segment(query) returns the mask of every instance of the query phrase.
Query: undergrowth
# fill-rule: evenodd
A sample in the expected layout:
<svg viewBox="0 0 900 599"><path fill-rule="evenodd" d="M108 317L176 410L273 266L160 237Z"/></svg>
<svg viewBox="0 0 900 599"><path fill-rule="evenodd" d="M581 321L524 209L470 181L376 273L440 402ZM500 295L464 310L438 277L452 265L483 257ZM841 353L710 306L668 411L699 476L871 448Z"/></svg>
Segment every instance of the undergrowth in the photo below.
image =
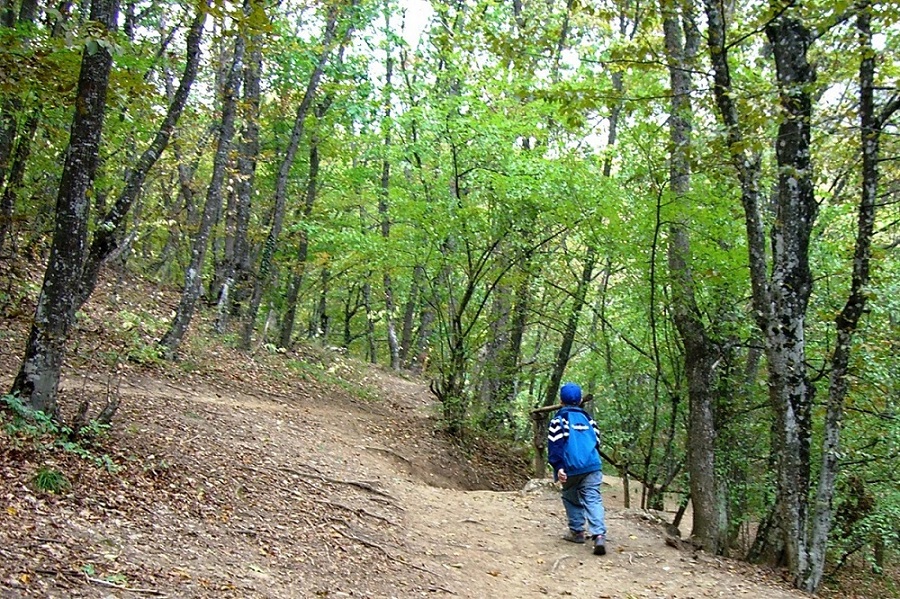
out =
<svg viewBox="0 0 900 599"><path fill-rule="evenodd" d="M11 394L0 396L0 424L4 433L12 446L21 449L29 449L40 455L48 457L59 451L76 456L113 474L118 468L112 459L105 453L98 453L98 441L108 435L109 425L100 423L96 420L90 420L76 432L73 428L61 423L45 412L31 409L16 396ZM65 475L54 468L41 466L32 481L36 489L54 493L60 492L69 486Z"/></svg>

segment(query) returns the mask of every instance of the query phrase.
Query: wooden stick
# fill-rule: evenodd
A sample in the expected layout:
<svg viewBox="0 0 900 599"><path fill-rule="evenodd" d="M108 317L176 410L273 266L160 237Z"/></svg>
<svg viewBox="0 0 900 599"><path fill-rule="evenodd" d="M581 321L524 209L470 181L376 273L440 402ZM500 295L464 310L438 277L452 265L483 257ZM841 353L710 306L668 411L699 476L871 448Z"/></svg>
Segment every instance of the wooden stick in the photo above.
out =
<svg viewBox="0 0 900 599"><path fill-rule="evenodd" d="M533 409L529 412L534 419L538 414L543 414L548 412L552 412L560 409L566 405L560 403L549 406L545 406ZM583 405L593 400L594 398L593 394L587 394L579 405Z"/></svg>
<svg viewBox="0 0 900 599"><path fill-rule="evenodd" d="M563 560L571 558L573 556L568 555L564 555L562 556L556 560L551 568L551 573L554 573L557 569L560 564Z"/></svg>

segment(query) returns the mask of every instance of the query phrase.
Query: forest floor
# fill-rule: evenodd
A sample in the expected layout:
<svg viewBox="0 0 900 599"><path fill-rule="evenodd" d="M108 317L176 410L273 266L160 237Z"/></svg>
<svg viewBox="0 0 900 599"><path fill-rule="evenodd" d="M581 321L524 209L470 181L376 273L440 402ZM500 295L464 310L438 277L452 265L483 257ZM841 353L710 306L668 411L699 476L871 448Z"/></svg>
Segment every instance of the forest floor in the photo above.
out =
<svg viewBox="0 0 900 599"><path fill-rule="evenodd" d="M407 597L526 598L552 596L589 598L804 597L786 585L777 572L668 545L658 515L624 508L622 480L607 475L603 488L609 534L607 556L593 556L589 546L564 543L565 519L558 492L549 481L528 481L528 460L519 452L474 438L464 450L441 433L436 407L425 382L324 351L281 352L261 347L248 354L195 336L178 363L146 366L120 357L122 335L151 334L127 314L163 319L176 300L169 294L120 282L106 282L74 330L59 401L69 409L87 397L95 412L110 394L122 401L109 436L87 452L42 450L22 437L0 434L0 597L105 598L156 596L184 598ZM31 305L9 302L0 325L0 384L8 389L18 365ZM64 473L70 485L56 494L36 490L34 476L51 469Z"/></svg>

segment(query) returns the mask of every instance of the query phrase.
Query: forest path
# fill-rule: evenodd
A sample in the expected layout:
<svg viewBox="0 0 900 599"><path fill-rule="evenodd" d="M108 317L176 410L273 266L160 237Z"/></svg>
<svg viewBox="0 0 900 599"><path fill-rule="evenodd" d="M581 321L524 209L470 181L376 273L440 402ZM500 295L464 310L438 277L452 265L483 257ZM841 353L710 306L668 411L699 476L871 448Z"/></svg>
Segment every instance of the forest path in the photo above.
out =
<svg viewBox="0 0 900 599"><path fill-rule="evenodd" d="M547 483L528 486L530 490L484 490L510 486L502 479L506 465L491 462L492 456L464 455L437 430L433 400L425 384L336 356L320 363L321 378L288 375L279 359L247 361L245 354L220 350L203 373L128 373L118 388L122 402L108 455L120 466L112 474L71 458L47 458L4 440L0 452L3 506L0 518L0 597L268 597L415 597L522 598L564 596L587 598L802 597L756 567L665 546L662 528L636 511L623 509L621 480L607 476L603 489L609 530L608 556L592 556L589 545L574 545L560 540L566 524L557 490ZM56 496L38 492L29 484L38 468L64 465L72 486ZM108 386L96 377L70 372L64 381L62 399L72 405L74 397L102 395ZM6 360L1 384L9 386L13 364Z"/></svg>
<svg viewBox="0 0 900 599"><path fill-rule="evenodd" d="M548 480L530 482L520 491L467 490L432 486L409 476L394 480L392 487L406 509L406 544L443 576L441 587L463 597L478 598L498 597L523 599L556 596L587 598L640 598L743 597L783 599L806 596L772 580L759 569L743 563L667 546L663 529L651 514L624 508L624 488L620 477L604 476L603 493L608 531L607 556L593 556L590 544L578 545L561 540L566 529L565 515L556 486ZM426 387L381 374L377 384L381 394L420 408L431 401ZM639 491L632 485L632 500Z"/></svg>

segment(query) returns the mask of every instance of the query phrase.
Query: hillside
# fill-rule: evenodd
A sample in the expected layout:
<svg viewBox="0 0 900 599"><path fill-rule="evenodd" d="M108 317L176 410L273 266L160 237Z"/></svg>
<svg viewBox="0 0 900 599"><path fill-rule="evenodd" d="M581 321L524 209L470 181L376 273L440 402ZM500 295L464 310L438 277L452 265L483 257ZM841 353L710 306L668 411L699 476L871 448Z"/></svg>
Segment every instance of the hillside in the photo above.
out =
<svg viewBox="0 0 900 599"><path fill-rule="evenodd" d="M62 392L64 406L89 397L96 412L109 392L122 399L112 435L90 451L106 468L68 452L46 453L0 435L3 510L0 514L0 597L375 597L681 597L800 597L773 574L748 565L666 546L662 528L639 511L623 509L621 481L608 476L605 485L610 554L595 558L587 547L563 543L564 519L557 493L548 484L526 485L527 459L475 440L464 452L441 435L426 383L324 351L279 352L260 347L252 356L195 335L178 363L145 365L123 357L124 338L135 344L152 332L146 323L166 315L176 301L173 295L129 281L107 281L86 309L74 337ZM7 389L15 372L30 307L27 302L8 303L2 326L1 382ZM65 472L71 485L56 495L35 491L31 481L41 467Z"/></svg>

